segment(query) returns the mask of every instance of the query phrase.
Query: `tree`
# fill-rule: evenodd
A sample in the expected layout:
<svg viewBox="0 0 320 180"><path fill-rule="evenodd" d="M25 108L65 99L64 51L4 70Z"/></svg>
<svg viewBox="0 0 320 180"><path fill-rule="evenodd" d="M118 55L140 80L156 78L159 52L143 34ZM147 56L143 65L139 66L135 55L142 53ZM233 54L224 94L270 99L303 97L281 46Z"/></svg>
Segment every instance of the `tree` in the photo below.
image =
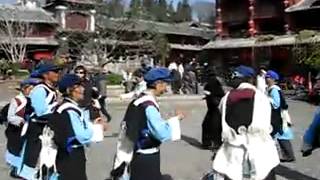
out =
<svg viewBox="0 0 320 180"><path fill-rule="evenodd" d="M123 1L121 0L111 0L107 5L109 16L112 17L116 18L123 17L124 13L124 8Z"/></svg>
<svg viewBox="0 0 320 180"><path fill-rule="evenodd" d="M141 9L142 10L141 0L131 0L130 5L129 15L133 17L139 17L142 13Z"/></svg>
<svg viewBox="0 0 320 180"><path fill-rule="evenodd" d="M170 22L173 22L175 20L176 14L173 4L173 1L171 1L168 7L168 8L167 12L169 17Z"/></svg>
<svg viewBox="0 0 320 180"><path fill-rule="evenodd" d="M10 13L6 14L9 16L5 17L0 17L1 22L0 23L0 50L4 52L10 62L14 63L23 61L25 57L27 45L26 37L30 34L31 30L31 25L28 23L22 22L18 17L18 13L14 8Z"/></svg>
<svg viewBox="0 0 320 180"><path fill-rule="evenodd" d="M176 22L181 22L183 18L182 15L182 4L180 0L179 3L178 2L176 13L175 18L174 18Z"/></svg>
<svg viewBox="0 0 320 180"><path fill-rule="evenodd" d="M148 12L152 12L153 7L155 3L155 1L153 0L143 0L142 3L142 5L144 9L144 11Z"/></svg>
<svg viewBox="0 0 320 180"><path fill-rule="evenodd" d="M296 43L292 51L294 59L296 60L298 64L304 64L309 66L318 70L320 70L320 46L318 34L314 31L306 30L304 30L299 32L299 33L296 37ZM308 40L308 44L302 43Z"/></svg>
<svg viewBox="0 0 320 180"><path fill-rule="evenodd" d="M166 0L158 0L158 1L154 10L155 16L156 16L156 20L162 22L167 22L168 20L167 8L167 4Z"/></svg>
<svg viewBox="0 0 320 180"><path fill-rule="evenodd" d="M178 3L177 10L176 22L180 22L191 21L192 19L192 9L190 5L189 4L188 0L183 0L181 4L181 2Z"/></svg>
<svg viewBox="0 0 320 180"><path fill-rule="evenodd" d="M182 12L183 16L182 14L183 19L181 20L186 21L191 21L192 19L192 9L188 1L189 0L183 0L182 5Z"/></svg>

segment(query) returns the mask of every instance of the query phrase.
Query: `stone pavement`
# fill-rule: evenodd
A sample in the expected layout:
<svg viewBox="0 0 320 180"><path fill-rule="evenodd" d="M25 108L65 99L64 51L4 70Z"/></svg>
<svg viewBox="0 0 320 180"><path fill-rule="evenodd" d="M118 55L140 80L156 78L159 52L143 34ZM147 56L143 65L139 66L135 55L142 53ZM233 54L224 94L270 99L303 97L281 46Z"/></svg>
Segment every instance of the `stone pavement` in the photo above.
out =
<svg viewBox="0 0 320 180"><path fill-rule="evenodd" d="M209 151L199 149L201 136L201 124L206 111L205 103L198 98L183 100L184 99L174 100L170 99L162 100L160 104L164 117L172 116L176 107L184 110L187 114L187 119L183 121L182 128L183 136L181 141L172 143L163 144L161 148L162 173L175 180L199 180L202 175L210 169L211 165L210 159L213 154ZM295 139L293 143L297 158L297 162L290 164L282 164L277 172L279 174L278 179L283 180L289 179L296 180L313 180L320 179L319 163L320 159L320 152L316 151L313 155L307 158L302 158L299 152L302 136L304 131L310 123L315 107L302 102L289 101L290 107L290 111L294 124L296 135ZM97 144L92 144L90 149L87 150L87 171L89 180L103 180L107 178L112 166L112 162L114 155L117 137L117 132L119 128L119 124L125 112L127 102L112 102L109 106L113 119L110 125L110 130L106 134L104 142ZM11 180L8 176L8 170L2 158L0 158L0 180ZM5 146L4 127L0 127L0 154L4 155ZM1 100L9 97L0 94Z"/></svg>

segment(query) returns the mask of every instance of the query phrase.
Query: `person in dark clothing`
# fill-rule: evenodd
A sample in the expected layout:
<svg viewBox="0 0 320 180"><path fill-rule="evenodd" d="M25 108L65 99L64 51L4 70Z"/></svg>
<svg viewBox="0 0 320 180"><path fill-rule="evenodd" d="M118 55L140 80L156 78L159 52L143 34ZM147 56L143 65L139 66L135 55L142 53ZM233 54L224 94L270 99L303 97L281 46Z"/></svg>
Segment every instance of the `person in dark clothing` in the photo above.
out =
<svg viewBox="0 0 320 180"><path fill-rule="evenodd" d="M76 75L80 77L81 81L81 85L85 88L84 94L84 98L79 102L80 107L89 110L90 114L90 119L92 120L96 119L102 116L100 116L100 112L107 118L107 122L111 120L111 116L110 115L105 108L104 98L106 97L101 96L97 88L93 86L93 84L88 77L88 73L85 67L81 65L76 67L74 71Z"/></svg>
<svg viewBox="0 0 320 180"><path fill-rule="evenodd" d="M205 98L208 110L206 115L202 124L202 145L204 149L208 149L212 147L212 144L214 148L215 147L220 146L221 142L221 129L222 131L221 122L221 115L218 107L221 99L224 95L225 94L221 84L217 79L214 71L211 71L209 75L208 81L204 88Z"/></svg>
<svg viewBox="0 0 320 180"><path fill-rule="evenodd" d="M171 83L173 94L180 94L181 83L181 79L182 79L180 74L178 70L174 69L171 71L172 77L172 81Z"/></svg>

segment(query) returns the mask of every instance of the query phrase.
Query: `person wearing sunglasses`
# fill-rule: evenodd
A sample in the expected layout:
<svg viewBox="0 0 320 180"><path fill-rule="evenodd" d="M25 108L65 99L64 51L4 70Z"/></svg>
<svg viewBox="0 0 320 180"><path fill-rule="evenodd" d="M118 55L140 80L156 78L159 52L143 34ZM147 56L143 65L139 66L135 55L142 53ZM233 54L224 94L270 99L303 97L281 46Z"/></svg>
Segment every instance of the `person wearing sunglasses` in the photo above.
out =
<svg viewBox="0 0 320 180"><path fill-rule="evenodd" d="M22 132L22 135L25 136L26 141L24 150L22 168L19 174L19 176L27 180L36 178L37 171L37 166L39 155L41 148L41 142L39 138L43 130L46 125L48 120L48 116L54 111L58 103L58 95L57 90L55 86L59 79L59 73L61 70L61 68L50 62L40 64L35 70L35 73L32 73L33 77L36 77L42 79L42 82L34 87L30 94L31 105L34 111L29 115L28 121L24 125Z"/></svg>
<svg viewBox="0 0 320 180"><path fill-rule="evenodd" d="M49 121L49 128L54 131L54 135L53 139L57 147L57 151L56 162L57 172L56 176L60 179L70 180L72 179L79 180L83 180L87 179L86 170L86 165L85 146L89 145L92 142L97 142L94 137L98 133L100 137L103 137L103 121L99 117L92 123L89 118L88 111L81 109L78 104L84 97L84 88L81 84L80 78L74 74L65 74L58 83L59 90L63 95L63 100L51 117L55 121Z"/></svg>
<svg viewBox="0 0 320 180"><path fill-rule="evenodd" d="M87 70L84 66L80 65L76 67L74 71L76 75L80 78L81 84L84 88L84 97L79 103L80 107L89 110L90 114L90 117L91 121L99 117L101 117L100 113L101 113L106 117L108 122L112 119L110 115L105 108L104 101L105 96L101 96L97 88L93 86L93 82L88 78L88 72Z"/></svg>

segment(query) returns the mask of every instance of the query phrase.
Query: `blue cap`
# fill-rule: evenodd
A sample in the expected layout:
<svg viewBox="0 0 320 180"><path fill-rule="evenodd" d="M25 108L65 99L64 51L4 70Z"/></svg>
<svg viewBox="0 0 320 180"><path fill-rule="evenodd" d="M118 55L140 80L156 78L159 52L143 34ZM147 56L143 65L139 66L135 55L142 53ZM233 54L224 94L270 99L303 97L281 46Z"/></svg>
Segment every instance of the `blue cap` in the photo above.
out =
<svg viewBox="0 0 320 180"><path fill-rule="evenodd" d="M255 71L252 67L241 65L235 68L235 76L238 77L254 77L255 75Z"/></svg>
<svg viewBox="0 0 320 180"><path fill-rule="evenodd" d="M37 78L41 77L41 75L37 69L36 69L32 71L30 75L30 78Z"/></svg>
<svg viewBox="0 0 320 180"><path fill-rule="evenodd" d="M144 75L144 80L149 84L151 84L159 80L165 81L166 82L170 82L171 80L171 73L169 69L165 68L153 68Z"/></svg>
<svg viewBox="0 0 320 180"><path fill-rule="evenodd" d="M34 78L29 78L27 79L26 79L20 82L20 89L21 89L26 86L31 85L35 86L36 85L42 82L41 81L41 80Z"/></svg>
<svg viewBox="0 0 320 180"><path fill-rule="evenodd" d="M77 75L73 74L68 74L64 75L58 83L59 91L63 93L64 92L65 92L67 88L73 87L73 86L81 83L81 80Z"/></svg>
<svg viewBox="0 0 320 180"><path fill-rule="evenodd" d="M266 78L270 78L275 80L279 80L280 78L277 72L270 70L268 72L267 70L266 77Z"/></svg>
<svg viewBox="0 0 320 180"><path fill-rule="evenodd" d="M50 62L47 62L40 64L36 69L34 73L38 75L41 75L48 72L53 71L61 70L62 69L58 66Z"/></svg>

